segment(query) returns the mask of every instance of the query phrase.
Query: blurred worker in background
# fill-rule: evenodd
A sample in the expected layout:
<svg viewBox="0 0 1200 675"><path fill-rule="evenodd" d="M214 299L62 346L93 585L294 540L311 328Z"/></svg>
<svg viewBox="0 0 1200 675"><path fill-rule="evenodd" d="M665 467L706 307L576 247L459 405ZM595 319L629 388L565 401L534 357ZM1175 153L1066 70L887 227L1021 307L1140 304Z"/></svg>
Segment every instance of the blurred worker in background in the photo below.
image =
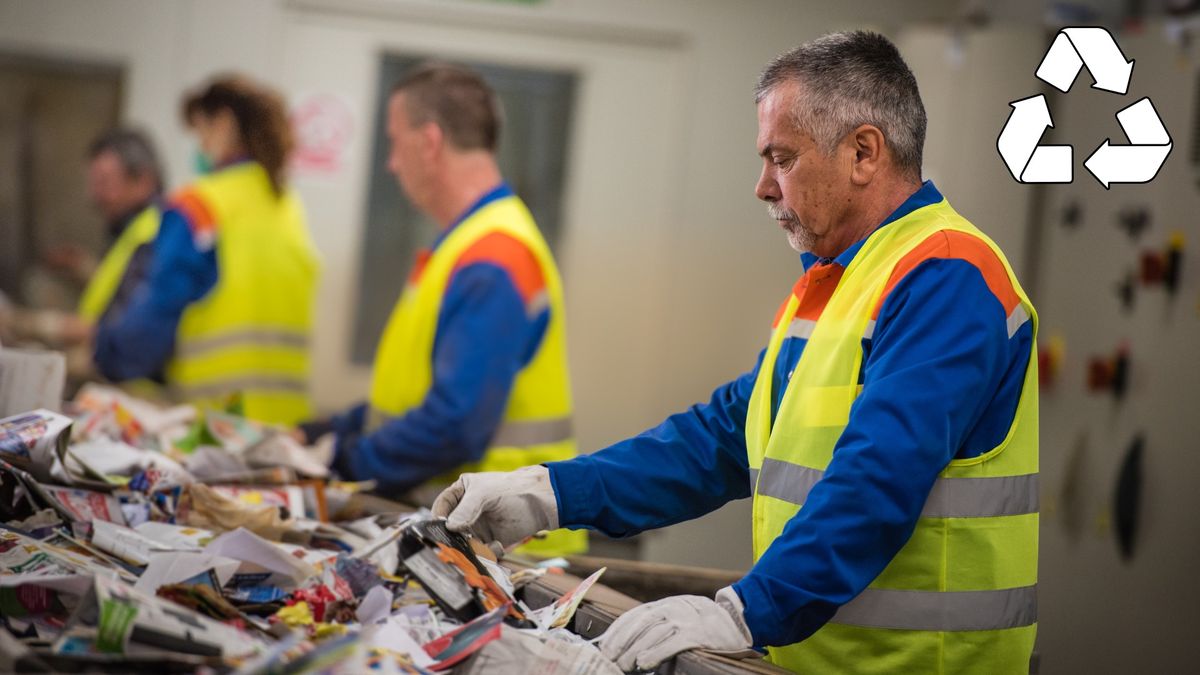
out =
<svg viewBox="0 0 1200 675"><path fill-rule="evenodd" d="M36 340L51 346L67 349L88 342L96 323L119 315L129 302L133 291L148 274L152 243L157 233L161 213L160 203L164 182L162 169L156 152L148 137L140 131L118 128L101 134L87 150L87 189L89 200L103 219L109 241L109 248L99 263L91 253L76 245L63 245L50 250L46 257L50 266L66 273L84 289L76 314L51 310L20 310L15 325L22 337Z"/></svg>
<svg viewBox="0 0 1200 675"><path fill-rule="evenodd" d="M164 187L163 172L156 152L148 138L140 132L126 129L116 129L100 136L89 149L88 190L90 200L104 218L112 244L98 266L88 266L82 257L70 249L55 252L54 257L80 273L91 267L78 311L80 317L93 324L108 318L114 318L128 305L133 291L148 274L153 245L161 217L161 198Z"/></svg>
<svg viewBox="0 0 1200 675"><path fill-rule="evenodd" d="M375 479L385 493L401 493L439 476L443 486L465 469L500 471L573 457L572 406L566 355L565 314L560 276L548 247L526 206L503 180L495 159L502 117L496 95L477 73L454 65L426 64L411 71L396 85L388 102L388 134L392 145L388 166L413 204L441 227L431 248L420 253L377 348L369 399L326 424L305 425L309 442L328 428L336 432L334 468L344 477L357 480ZM529 546L527 552L556 555L584 551L586 533L561 531Z"/></svg>
<svg viewBox="0 0 1200 675"><path fill-rule="evenodd" d="M241 77L221 77L185 96L182 107L183 120L199 140L198 164L203 176L168 199L155 242L150 274L119 319L100 323L96 338L95 362L103 375L118 382L162 373L173 397L210 408L238 402L244 415L258 421L293 424L311 415L308 391L309 343L319 265L300 200L287 185L285 169L293 143L283 99L274 91Z"/></svg>
<svg viewBox="0 0 1200 675"><path fill-rule="evenodd" d="M920 171L927 119L915 78L893 44L877 33L828 34L770 62L757 84L758 150L763 168L755 192L802 256L805 272L779 309L768 345L752 371L717 389L709 403L672 416L656 428L591 455L503 474L467 474L438 498L433 512L447 516L450 529L469 529L505 545L544 527L594 527L611 536L624 536L701 516L734 499L752 497L754 566L742 579L709 598L682 595L643 605L621 616L604 634L600 647L624 670L648 670L685 649L768 648L770 661L800 673L1027 673L1036 632L1038 421L1036 314L999 248L953 209Z"/></svg>

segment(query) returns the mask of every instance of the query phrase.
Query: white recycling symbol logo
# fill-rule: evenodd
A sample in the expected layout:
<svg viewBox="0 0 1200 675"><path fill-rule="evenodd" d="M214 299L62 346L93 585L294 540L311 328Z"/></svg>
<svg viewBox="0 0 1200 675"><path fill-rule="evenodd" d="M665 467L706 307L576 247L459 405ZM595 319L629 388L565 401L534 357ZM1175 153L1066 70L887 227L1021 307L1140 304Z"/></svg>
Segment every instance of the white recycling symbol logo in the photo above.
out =
<svg viewBox="0 0 1200 675"><path fill-rule="evenodd" d="M1173 143L1161 119L1149 98L1145 97L1115 113L1117 120L1129 144L1114 144L1108 138L1085 160L1084 166L1107 189L1114 183L1146 183L1155 177L1172 149ZM1039 94L1009 103L1013 109L997 140L997 148L1010 173L1020 183L1070 183L1073 179L1073 148L1069 145L1039 145L1045 130L1054 126L1045 96ZM1111 34L1102 27L1069 27L1060 30L1035 73L1037 77L1064 93L1068 92L1083 67L1087 68L1094 81L1093 88L1126 95L1135 62L1127 60Z"/></svg>

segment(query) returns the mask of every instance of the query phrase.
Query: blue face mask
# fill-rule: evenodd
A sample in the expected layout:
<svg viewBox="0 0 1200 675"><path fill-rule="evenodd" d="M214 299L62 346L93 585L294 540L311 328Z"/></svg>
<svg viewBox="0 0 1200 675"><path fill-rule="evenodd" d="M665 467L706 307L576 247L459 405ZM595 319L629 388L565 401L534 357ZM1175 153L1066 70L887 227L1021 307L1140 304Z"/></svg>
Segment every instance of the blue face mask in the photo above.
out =
<svg viewBox="0 0 1200 675"><path fill-rule="evenodd" d="M194 153L193 161L195 170L198 175L206 175L212 172L214 167L212 162L204 152L198 149Z"/></svg>

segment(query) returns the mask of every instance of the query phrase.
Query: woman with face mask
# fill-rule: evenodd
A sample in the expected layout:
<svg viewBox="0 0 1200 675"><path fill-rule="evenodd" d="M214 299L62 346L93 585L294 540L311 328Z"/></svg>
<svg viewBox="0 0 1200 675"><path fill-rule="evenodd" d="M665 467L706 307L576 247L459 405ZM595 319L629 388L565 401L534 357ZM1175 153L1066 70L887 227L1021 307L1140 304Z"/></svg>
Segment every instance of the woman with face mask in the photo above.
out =
<svg viewBox="0 0 1200 675"><path fill-rule="evenodd" d="M220 77L185 95L181 111L185 123L198 141L198 179L169 198L157 236L153 270L120 320L98 326L95 359L100 372L113 381L159 376L172 398L208 408L232 408L255 420L285 424L295 423L311 414L308 394L309 340L319 266L299 198L288 186L284 169L293 144L284 102L277 93L241 76Z"/></svg>

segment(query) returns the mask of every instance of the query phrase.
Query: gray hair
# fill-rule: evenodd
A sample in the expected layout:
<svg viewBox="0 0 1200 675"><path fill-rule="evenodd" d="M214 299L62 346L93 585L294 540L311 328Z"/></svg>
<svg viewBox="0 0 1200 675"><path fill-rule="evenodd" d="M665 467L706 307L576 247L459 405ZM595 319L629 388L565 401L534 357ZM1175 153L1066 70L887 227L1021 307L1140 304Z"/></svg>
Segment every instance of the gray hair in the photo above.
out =
<svg viewBox="0 0 1200 675"><path fill-rule="evenodd" d="M781 83L793 81L803 85L794 109L795 122L800 130L810 135L826 154L832 153L844 136L862 124L870 124L880 129L899 169L920 179L927 120L915 77L893 43L880 34L867 31L849 31L829 34L799 46L771 61L761 74L755 89L755 101L759 102Z"/></svg>
<svg viewBox="0 0 1200 675"><path fill-rule="evenodd" d="M92 142L87 151L87 158L92 161L105 152L111 152L117 157L127 175L131 177L140 177L149 175L154 179L156 193L162 192L165 182L163 169L153 145L148 136L141 131L125 128L118 128L104 132Z"/></svg>

